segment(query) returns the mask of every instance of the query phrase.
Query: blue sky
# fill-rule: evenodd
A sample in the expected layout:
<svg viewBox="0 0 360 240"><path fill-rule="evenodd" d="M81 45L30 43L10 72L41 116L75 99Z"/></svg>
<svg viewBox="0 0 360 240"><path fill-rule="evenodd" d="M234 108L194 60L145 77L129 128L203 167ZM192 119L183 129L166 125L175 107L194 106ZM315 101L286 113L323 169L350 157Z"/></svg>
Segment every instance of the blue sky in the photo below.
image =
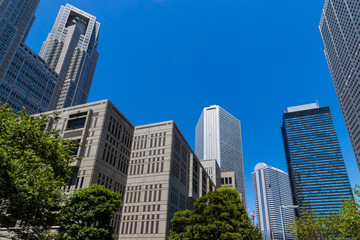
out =
<svg viewBox="0 0 360 240"><path fill-rule="evenodd" d="M330 106L352 185L360 184L360 176L323 52L324 48L318 28L324 1L305 0L299 1L280 0L276 1L255 0L77 0L41 0L36 15L36 20L26 42L37 53L51 29L61 5L68 3L96 16L101 24L98 50L100 55L90 95L89 102L108 98L125 114L134 125L138 125L168 120L174 120L194 150L195 126L203 108L215 104L221 106L241 121L243 142L246 190L248 207L255 211L254 193L252 189L251 172L259 161L286 171L286 164L280 129L284 109L289 106L311 103L318 99L320 106Z"/></svg>

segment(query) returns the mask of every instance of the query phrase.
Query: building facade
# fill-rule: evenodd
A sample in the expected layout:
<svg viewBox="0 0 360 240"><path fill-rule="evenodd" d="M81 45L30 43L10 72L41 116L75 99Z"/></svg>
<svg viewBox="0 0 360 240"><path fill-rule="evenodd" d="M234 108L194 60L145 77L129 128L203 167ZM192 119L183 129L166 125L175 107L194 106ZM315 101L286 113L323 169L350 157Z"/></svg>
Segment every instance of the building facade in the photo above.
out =
<svg viewBox="0 0 360 240"><path fill-rule="evenodd" d="M56 92L58 89L58 74L51 68L36 54L28 47L24 43L20 43L11 63L6 72L4 78L0 82L0 103L8 103L12 109L16 112L23 108L30 114L34 114L47 111L55 108L56 104Z"/></svg>
<svg viewBox="0 0 360 240"><path fill-rule="evenodd" d="M288 174L283 171L267 165L264 163L258 163L255 167L252 177L253 187L255 194L257 217L260 229L263 233L263 240L283 239L295 239L290 233L288 227L291 222L295 220L295 216L294 209L290 208L281 208L284 206L293 206L293 202L291 194L290 184ZM283 233L285 233L285 238L284 238Z"/></svg>
<svg viewBox="0 0 360 240"><path fill-rule="evenodd" d="M360 23L359 13L360 1L336 0L326 0L325 2L319 27L325 48L325 54L334 85L350 138L357 162L360 171L360 87L360 64L358 60L360 48L359 44L360 38L360 31L359 27Z"/></svg>
<svg viewBox="0 0 360 240"><path fill-rule="evenodd" d="M329 107L319 107L317 103L306 105L291 107L284 113L283 118L282 133L293 199L294 204L299 206L300 214L302 210L312 211L319 214L328 215L333 211L337 211L341 208L343 200L352 197L352 191L337 135Z"/></svg>
<svg viewBox="0 0 360 240"><path fill-rule="evenodd" d="M218 164L216 159L203 159L205 160L200 160L201 163L204 168L210 177L212 181L213 181L217 188L221 187L221 170L219 164Z"/></svg>
<svg viewBox="0 0 360 240"><path fill-rule="evenodd" d="M119 239L135 239L140 240L151 239L166 240L171 226L171 219L177 211L193 208L193 203L200 197L211 191L215 190L215 185L192 151L185 139L173 121L163 122L139 126L135 127L128 177L126 188L126 194L123 204L121 229Z"/></svg>
<svg viewBox="0 0 360 240"><path fill-rule="evenodd" d="M50 65L59 75L61 90L58 97L56 109L58 109L85 103L87 101L98 58L97 46L98 42L100 23L96 21L96 17L66 3L66 6L62 6L59 12L53 27L46 40L43 44L39 55L43 58L46 63Z"/></svg>
<svg viewBox="0 0 360 240"><path fill-rule="evenodd" d="M4 0L0 2L0 68L0 81L2 81L21 42L23 42L26 37L29 30L34 20L35 12L40 0L34 0L30 1L26 0Z"/></svg>
<svg viewBox="0 0 360 240"><path fill-rule="evenodd" d="M108 100L103 100L95 102L67 108L61 109L59 116L61 120L49 120L48 128L60 130L61 136L68 139L79 141L80 146L74 153L74 155L83 158L71 164L74 173L72 177L68 179L64 188L65 193L69 195L75 190L87 187L94 184L102 185L115 192L119 192L123 197L125 194L125 190L130 158L131 147L134 131L134 127L128 119ZM120 209L114 216L111 223L115 231L114 239L118 238L120 229L121 213ZM45 114L52 116L53 112L46 112Z"/></svg>
<svg viewBox="0 0 360 240"><path fill-rule="evenodd" d="M236 173L233 171L229 171L231 172L221 172L221 186L226 186L230 187L237 188L237 186ZM241 193L239 193L241 197L242 199Z"/></svg>
<svg viewBox="0 0 360 240"><path fill-rule="evenodd" d="M243 159L241 130L240 121L219 106L215 105L203 109L203 110L195 129L195 152L199 159L215 159L217 160L222 172L233 171L235 172L237 181L237 189L241 194L243 203L246 203Z"/></svg>
<svg viewBox="0 0 360 240"><path fill-rule="evenodd" d="M39 57L25 45L25 41L35 18L34 14L39 2L38 0L31 1L17 0L8 0L6 1L0 1L0 91L0 103L8 103L12 109L16 112L23 108L30 114L42 112L55 108L56 103L54 97L56 97L58 79L58 75Z"/></svg>

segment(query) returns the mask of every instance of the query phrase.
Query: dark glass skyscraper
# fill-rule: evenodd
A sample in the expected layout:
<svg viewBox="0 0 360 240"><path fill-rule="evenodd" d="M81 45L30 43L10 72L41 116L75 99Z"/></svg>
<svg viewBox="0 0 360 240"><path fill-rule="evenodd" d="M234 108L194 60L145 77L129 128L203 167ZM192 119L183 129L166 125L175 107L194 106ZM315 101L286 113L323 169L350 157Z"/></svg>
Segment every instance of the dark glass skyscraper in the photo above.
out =
<svg viewBox="0 0 360 240"><path fill-rule="evenodd" d="M289 175L294 204L299 206L300 215L302 210L312 211L319 214L328 215L333 211L339 210L342 205L342 201L347 198L352 197L352 192L339 143L332 117L329 107L325 107L319 108L318 104L310 104L288 108L283 117L282 132Z"/></svg>

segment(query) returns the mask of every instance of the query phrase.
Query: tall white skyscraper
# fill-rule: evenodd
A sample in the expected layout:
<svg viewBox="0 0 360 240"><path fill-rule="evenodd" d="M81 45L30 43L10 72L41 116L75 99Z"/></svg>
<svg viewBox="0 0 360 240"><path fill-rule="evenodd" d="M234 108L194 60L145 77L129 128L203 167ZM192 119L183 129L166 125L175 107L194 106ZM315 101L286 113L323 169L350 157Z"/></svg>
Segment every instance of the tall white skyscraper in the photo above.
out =
<svg viewBox="0 0 360 240"><path fill-rule="evenodd" d="M319 27L325 48L325 54L340 105L358 165L360 170L360 83L360 64L359 60L360 44L360 17L360 1L356 0L326 0L325 3Z"/></svg>
<svg viewBox="0 0 360 240"><path fill-rule="evenodd" d="M263 233L263 239L267 240L280 239L294 239L289 233L288 226L295 218L294 209L290 208L282 208L281 212L279 207L286 206L292 206L293 204L288 174L280 170L262 163L258 163L255 167L254 171L252 174L253 188L255 192L257 217L260 229ZM283 238L283 232L285 232L285 238ZM283 224L281 218L281 214L282 212Z"/></svg>
<svg viewBox="0 0 360 240"><path fill-rule="evenodd" d="M62 86L58 95L57 109L76 105L86 103L89 94L92 81L95 71L97 60L99 55L96 49L97 47L100 23L96 21L96 17L66 3L66 6L62 6L57 17L52 30L43 44L39 55L59 74L59 81Z"/></svg>
<svg viewBox="0 0 360 240"><path fill-rule="evenodd" d="M240 121L229 113L219 106L215 105L203 109L203 110L195 129L195 152L199 159L216 159L220 167L222 172L233 171L235 172L237 184L237 189L241 195L244 205L246 202L245 195L245 191L244 168L243 163L242 142Z"/></svg>

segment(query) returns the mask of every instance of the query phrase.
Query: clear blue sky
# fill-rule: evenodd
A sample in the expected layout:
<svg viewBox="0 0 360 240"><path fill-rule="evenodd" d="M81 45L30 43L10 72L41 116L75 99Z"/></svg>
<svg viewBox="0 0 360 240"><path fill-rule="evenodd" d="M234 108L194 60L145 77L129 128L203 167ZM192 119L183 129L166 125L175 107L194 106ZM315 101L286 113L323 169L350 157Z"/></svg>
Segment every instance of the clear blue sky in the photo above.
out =
<svg viewBox="0 0 360 240"><path fill-rule="evenodd" d="M251 173L258 162L263 162L283 170L287 171L280 128L285 107L315 102L317 98L321 106L330 106L337 130L352 185L360 184L360 176L323 52L324 48L318 28L324 0L305 0L301 1L281 0L275 1L259 0L87 0L41 0L36 14L37 18L27 40L27 44L36 52L40 50L42 43L50 32L60 6L69 3L96 16L101 24L98 50L100 55L90 95L89 102L108 98L136 125L168 120L174 120L194 150L194 129L203 108L215 104L221 106L241 121L243 142L246 190L248 206L255 211L254 194L252 188Z"/></svg>

